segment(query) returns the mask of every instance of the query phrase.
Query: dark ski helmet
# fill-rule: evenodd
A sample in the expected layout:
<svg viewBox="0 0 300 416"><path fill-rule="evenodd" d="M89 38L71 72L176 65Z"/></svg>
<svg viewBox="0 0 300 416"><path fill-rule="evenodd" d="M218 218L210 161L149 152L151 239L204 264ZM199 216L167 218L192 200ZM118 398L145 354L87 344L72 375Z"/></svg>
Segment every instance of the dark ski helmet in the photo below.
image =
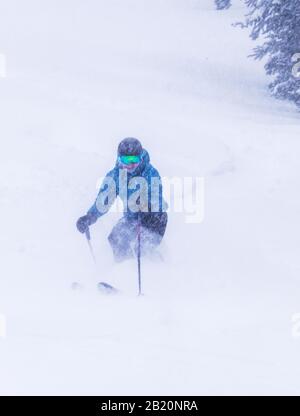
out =
<svg viewBox="0 0 300 416"><path fill-rule="evenodd" d="M141 144L140 141L135 138L128 137L121 141L118 147L118 154L119 156L130 155L141 155L143 149Z"/></svg>

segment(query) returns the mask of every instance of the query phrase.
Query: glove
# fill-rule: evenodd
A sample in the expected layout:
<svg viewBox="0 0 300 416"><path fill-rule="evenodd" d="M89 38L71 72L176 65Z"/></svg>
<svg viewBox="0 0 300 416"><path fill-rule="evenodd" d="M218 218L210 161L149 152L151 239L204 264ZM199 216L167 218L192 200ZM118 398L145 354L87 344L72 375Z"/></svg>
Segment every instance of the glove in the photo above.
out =
<svg viewBox="0 0 300 416"><path fill-rule="evenodd" d="M88 214L79 218L76 224L78 231L84 234L88 230L90 225L91 225L97 221L97 217L95 215L88 213Z"/></svg>

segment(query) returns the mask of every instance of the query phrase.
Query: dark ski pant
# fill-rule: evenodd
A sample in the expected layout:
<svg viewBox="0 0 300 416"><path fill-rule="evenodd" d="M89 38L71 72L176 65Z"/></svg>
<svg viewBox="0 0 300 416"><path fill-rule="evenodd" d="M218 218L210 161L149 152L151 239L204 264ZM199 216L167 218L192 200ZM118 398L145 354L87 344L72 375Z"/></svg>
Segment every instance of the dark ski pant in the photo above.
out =
<svg viewBox="0 0 300 416"><path fill-rule="evenodd" d="M139 228L139 222L137 218L127 217L125 216L119 220L112 230L108 238L109 241L112 248L115 260L119 262L132 257L137 254L138 246L138 232L140 232L141 246L141 254L144 255L153 251L161 242L165 232L168 220L167 213L141 213L141 225Z"/></svg>

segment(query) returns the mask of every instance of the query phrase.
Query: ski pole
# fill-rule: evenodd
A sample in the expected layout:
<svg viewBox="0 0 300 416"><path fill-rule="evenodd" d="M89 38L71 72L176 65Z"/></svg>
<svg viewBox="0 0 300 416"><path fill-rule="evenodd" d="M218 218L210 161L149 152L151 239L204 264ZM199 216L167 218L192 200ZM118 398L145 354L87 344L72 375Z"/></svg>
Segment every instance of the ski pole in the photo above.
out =
<svg viewBox="0 0 300 416"><path fill-rule="evenodd" d="M91 255L95 264L96 264L96 259L93 248L91 241L90 231L89 228L88 228L85 233L87 241Z"/></svg>
<svg viewBox="0 0 300 416"><path fill-rule="evenodd" d="M139 286L138 296L140 296L142 295L141 276L141 215L139 211L138 218L137 237L138 242L137 251L138 269L138 288Z"/></svg>
<svg viewBox="0 0 300 416"><path fill-rule="evenodd" d="M98 289L107 294L111 294L118 293L118 290L109 284L105 282L99 282L97 285ZM92 256L95 267L96 272L98 273L97 268L98 270L98 266L96 258L93 247L91 241L90 231L89 228L88 228L85 233L85 234L91 255Z"/></svg>

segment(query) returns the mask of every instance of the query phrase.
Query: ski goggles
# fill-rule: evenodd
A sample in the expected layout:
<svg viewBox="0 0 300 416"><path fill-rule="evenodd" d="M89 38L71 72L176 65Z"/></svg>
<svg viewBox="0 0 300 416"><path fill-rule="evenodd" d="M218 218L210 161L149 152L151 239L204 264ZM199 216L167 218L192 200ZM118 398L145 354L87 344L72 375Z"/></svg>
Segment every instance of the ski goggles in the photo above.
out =
<svg viewBox="0 0 300 416"><path fill-rule="evenodd" d="M119 160L122 164L126 165L137 164L141 162L141 156L137 155L121 155L123 156L119 156Z"/></svg>

